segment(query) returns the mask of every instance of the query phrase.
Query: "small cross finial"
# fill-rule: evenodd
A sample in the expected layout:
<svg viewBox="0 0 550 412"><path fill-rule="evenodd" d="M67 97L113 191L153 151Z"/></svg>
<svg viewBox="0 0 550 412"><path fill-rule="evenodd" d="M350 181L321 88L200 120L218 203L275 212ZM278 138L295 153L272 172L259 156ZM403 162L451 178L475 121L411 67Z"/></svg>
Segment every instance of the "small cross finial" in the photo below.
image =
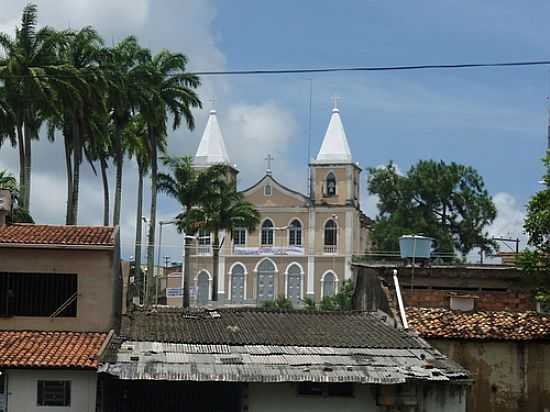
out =
<svg viewBox="0 0 550 412"><path fill-rule="evenodd" d="M216 99L213 95L211 98L207 99L207 102L209 102L211 107L210 112L214 112L215 114L215 109Z"/></svg>
<svg viewBox="0 0 550 412"><path fill-rule="evenodd" d="M268 154L266 158L265 157L266 163L266 174L270 175L272 174L271 163L274 158L270 155L272 154Z"/></svg>
<svg viewBox="0 0 550 412"><path fill-rule="evenodd" d="M335 95L334 94L332 98L333 102L333 110L338 110L338 103L341 98L339 96Z"/></svg>

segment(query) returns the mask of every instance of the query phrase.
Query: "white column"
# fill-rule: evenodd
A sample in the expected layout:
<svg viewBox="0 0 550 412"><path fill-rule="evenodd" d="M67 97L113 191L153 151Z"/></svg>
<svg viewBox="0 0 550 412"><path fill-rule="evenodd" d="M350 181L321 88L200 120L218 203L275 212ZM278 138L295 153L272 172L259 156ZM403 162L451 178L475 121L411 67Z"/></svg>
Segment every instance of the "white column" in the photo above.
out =
<svg viewBox="0 0 550 412"><path fill-rule="evenodd" d="M218 295L224 295L220 297L219 296L219 300L225 300L225 292L224 288L225 284L225 255L223 251L223 245L220 250L218 266ZM224 246L228 239L225 239L225 231L221 231L219 234L219 238L224 240Z"/></svg>
<svg viewBox="0 0 550 412"><path fill-rule="evenodd" d="M351 263L353 251L353 210L348 210L345 214L345 266L344 279L350 279L352 275L351 267Z"/></svg>
<svg viewBox="0 0 550 412"><path fill-rule="evenodd" d="M315 238L316 230L315 232L316 223L315 218L316 220L315 208L311 207L309 210L308 219L308 247L307 252L308 256L307 277L307 295L314 295L315 291Z"/></svg>

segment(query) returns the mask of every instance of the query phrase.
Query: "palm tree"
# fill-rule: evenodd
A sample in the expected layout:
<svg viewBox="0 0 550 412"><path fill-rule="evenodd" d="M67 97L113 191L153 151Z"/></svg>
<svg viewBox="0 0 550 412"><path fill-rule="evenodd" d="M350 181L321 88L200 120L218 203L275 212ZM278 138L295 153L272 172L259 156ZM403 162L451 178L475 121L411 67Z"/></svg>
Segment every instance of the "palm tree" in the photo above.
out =
<svg viewBox="0 0 550 412"><path fill-rule="evenodd" d="M149 169L151 161L149 156L150 152L147 146L147 128L144 121L143 116L138 114L132 118L124 132L124 138L126 142L129 158L135 158L138 168L138 186L137 203L136 222L135 245L135 252L134 256L135 262L135 275L138 280L138 286L143 284L141 265L142 241L142 226L143 204L143 195L144 177ZM139 287L140 292L143 289Z"/></svg>
<svg viewBox="0 0 550 412"><path fill-rule="evenodd" d="M190 108L201 108L201 103L194 89L200 85L199 77L186 72L187 58L182 54L174 54L166 50L162 50L154 56L144 61L145 72L149 75L147 89L150 94L140 109L147 123L148 137L147 141L150 152L151 166L151 193L150 220L148 238L147 258L148 276L152 276L154 269L155 233L156 225L158 157L158 150L164 151L166 144L166 126L170 116L172 120L172 130L178 129L183 119L189 129L194 129L194 118Z"/></svg>
<svg viewBox="0 0 550 412"><path fill-rule="evenodd" d="M219 232L224 231L232 236L235 228L241 227L253 232L259 223L259 214L254 205L244 199L244 195L236 190L235 184L227 179L218 179L212 186L202 200L200 208L192 209L189 219L193 221L202 229L214 234L213 235L212 253L213 259L213 277L212 300L217 301L218 269L219 253L223 243L219 238Z"/></svg>
<svg viewBox="0 0 550 412"><path fill-rule="evenodd" d="M207 193L216 182L224 178L226 171L226 167L215 165L201 171L193 166L192 159L190 156L180 157L167 157L163 158L163 163L169 168L169 173L159 173L157 177L158 183L158 190L175 199L179 202L183 210L177 217L177 230L185 236L184 240L185 246L184 269L183 302L183 307L189 307L190 265L190 257L192 236L197 232L198 228L197 222L193 220L191 211L200 205Z"/></svg>
<svg viewBox="0 0 550 412"><path fill-rule="evenodd" d="M107 103L112 125L112 132L111 145L116 172L115 193L113 216L113 225L118 225L120 221L122 190L122 175L125 146L123 132L130 121L132 114L138 109L139 105L144 103L148 97L147 85L148 75L143 64L138 64L149 59L150 52L146 49L140 47L135 37L129 36L111 48L104 50L102 58L102 64L105 69L108 83L107 98Z"/></svg>
<svg viewBox="0 0 550 412"><path fill-rule="evenodd" d="M104 96L105 86L103 74L98 63L103 43L101 38L93 28L86 27L78 31L67 31L63 32L65 39L60 50L60 60L65 65L70 68L73 74L70 81L72 88L69 93L59 94L60 106L59 115L54 118L50 125L50 136L53 137L52 126L56 126L63 131L67 176L67 197L66 224L76 224L78 219L79 186L80 180L80 169L87 142L96 139L100 134L102 120L106 115L106 109Z"/></svg>
<svg viewBox="0 0 550 412"><path fill-rule="evenodd" d="M0 149L6 140L9 140L12 146L16 146L15 131L15 115L6 100L5 92L6 94L5 88L0 87Z"/></svg>
<svg viewBox="0 0 550 412"><path fill-rule="evenodd" d="M16 138L19 151L21 203L22 208L28 209L30 204L31 176L31 141L38 139L38 132L43 120L57 111L58 93L72 89L69 79L71 74L70 68L59 64L57 51L64 38L59 33L47 27L37 30L37 7L33 4L29 4L24 8L21 21L21 27L16 29L15 39L4 33L0 33L0 68L0 79L4 84L6 100L15 115L16 127Z"/></svg>

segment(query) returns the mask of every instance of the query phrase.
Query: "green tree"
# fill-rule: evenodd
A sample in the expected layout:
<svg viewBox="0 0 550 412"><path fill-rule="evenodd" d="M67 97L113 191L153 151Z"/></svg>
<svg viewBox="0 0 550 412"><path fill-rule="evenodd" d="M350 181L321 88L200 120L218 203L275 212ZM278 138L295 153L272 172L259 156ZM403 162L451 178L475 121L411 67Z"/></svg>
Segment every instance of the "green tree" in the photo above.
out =
<svg viewBox="0 0 550 412"><path fill-rule="evenodd" d="M471 167L454 163L447 164L442 161L420 161L404 175L400 175L397 171L395 165L391 162L383 168L369 168L368 190L370 194L379 196L379 213L372 231L373 239L377 248L386 251L399 251L399 237L406 234L423 234L437 239L440 251L451 253L457 248L464 256L476 246L487 252L491 251L497 246L486 231L486 227L496 218L496 209L484 185L482 177Z"/></svg>
<svg viewBox="0 0 550 412"><path fill-rule="evenodd" d="M144 119L140 114L134 116L124 131L124 137L127 147L129 157L136 160L138 172L138 186L137 201L136 222L134 264L135 266L135 276L138 280L137 284L142 286L138 288L141 292L143 284L143 272L141 267L142 241L143 192L144 186L144 178L148 171L151 163L150 154L147 143L147 128Z"/></svg>
<svg viewBox="0 0 550 412"><path fill-rule="evenodd" d="M527 215L524 224L524 228L529 237L528 243L532 248L524 251L518 256L518 264L528 275L534 286L538 289L538 293L537 297L541 300L550 301L550 150L544 160L546 171L542 183L544 186L529 202L527 206Z"/></svg>
<svg viewBox="0 0 550 412"><path fill-rule="evenodd" d="M4 96L15 117L15 130L17 144L19 152L20 192L21 207L28 210L30 206L31 180L32 141L38 139L38 130L45 119L58 111L58 95L71 89L72 70L59 62L58 55L59 48L63 41L63 35L47 27L37 30L37 7L33 4L28 4L23 11L20 27L16 28L15 38L0 32L0 80L4 86Z"/></svg>
<svg viewBox="0 0 550 412"><path fill-rule="evenodd" d="M177 217L177 230L185 235L184 242L185 246L184 269L183 302L183 307L189 307L190 301L189 297L190 275L190 255L193 235L197 232L199 226L192 213L193 209L201 205L205 196L211 188L213 183L225 178L226 166L215 165L203 170L193 167L192 157L186 156L184 157L167 157L163 158L163 163L168 167L168 173L158 173L158 191L173 198L179 202L183 210Z"/></svg>
<svg viewBox="0 0 550 412"><path fill-rule="evenodd" d="M164 152L166 145L167 125L170 119L172 120L172 130L178 129L183 120L191 131L194 127L194 119L191 108L201 108L201 103L195 91L200 86L199 77L186 72L187 58L182 54L162 50L154 56L143 55L142 65L147 77L147 83L146 88L147 98L140 103L140 110L147 125L147 135L146 142L149 149L149 155L151 166L151 188L150 221L148 237L147 260L148 273L151 277L154 271L155 239L157 200L158 151Z"/></svg>
<svg viewBox="0 0 550 412"><path fill-rule="evenodd" d="M142 48L135 37L129 36L121 41L111 48L107 48L102 51L101 63L107 82L107 106L110 116L112 133L109 146L111 150L115 168L115 189L113 211L113 225L120 225L120 219L122 195L123 164L126 151L126 145L124 139L124 131L131 119L133 113L150 98L147 82L149 78L149 74L143 62L148 60L150 55L149 50Z"/></svg>
<svg viewBox="0 0 550 412"><path fill-rule="evenodd" d="M99 65L99 59L102 51L103 41L96 31L90 27L85 27L78 31L69 30L62 33L64 37L59 53L59 60L71 73L71 77L67 80L71 86L58 95L59 108L50 121L50 139L53 140L54 132L53 128L57 127L63 132L67 177L67 191L66 224L77 224L78 216L80 169L87 145L92 141L99 138L104 131L102 126L107 115L104 95L106 84L103 73ZM88 161L92 160L87 152Z"/></svg>
<svg viewBox="0 0 550 412"><path fill-rule="evenodd" d="M249 232L253 232L259 223L259 214L254 205L244 199L244 195L236 190L235 184L227 178L222 178L212 183L201 202L199 207L193 210L190 215L190 219L197 224L200 228L213 234L212 250L213 262L213 275L212 300L217 301L217 285L219 274L219 253L222 246L222 242L220 242L219 234L222 230L232 235L235 228L241 227L246 228ZM226 168L225 177L228 173Z"/></svg>
<svg viewBox="0 0 550 412"><path fill-rule="evenodd" d="M0 170L0 189L6 189L10 191L12 195L12 199L14 202L11 213L7 219L7 224L16 223L34 223L32 216L28 212L28 211L19 206L19 190L16 178L10 173L6 170Z"/></svg>

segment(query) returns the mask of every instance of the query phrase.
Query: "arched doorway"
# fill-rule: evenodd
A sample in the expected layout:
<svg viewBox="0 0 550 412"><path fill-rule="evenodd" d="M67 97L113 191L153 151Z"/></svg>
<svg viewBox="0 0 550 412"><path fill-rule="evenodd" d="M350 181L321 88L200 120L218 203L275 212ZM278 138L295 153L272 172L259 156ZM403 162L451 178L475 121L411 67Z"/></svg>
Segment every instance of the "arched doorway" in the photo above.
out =
<svg viewBox="0 0 550 412"><path fill-rule="evenodd" d="M244 271L244 267L240 264L236 264L232 269L230 274L231 278L231 303L235 304L239 304L244 302L245 277Z"/></svg>
<svg viewBox="0 0 550 412"><path fill-rule="evenodd" d="M197 277L197 290L198 288L197 297L197 303L200 305L207 305L209 300L209 290L210 278L209 274L205 271L201 271Z"/></svg>
<svg viewBox="0 0 550 412"><path fill-rule="evenodd" d="M266 301L270 301L275 299L275 267L273 263L269 260L264 260L259 264L257 271L257 302L260 303Z"/></svg>
<svg viewBox="0 0 550 412"><path fill-rule="evenodd" d="M300 267L296 264L292 264L287 271L287 298L291 301L293 305L297 305L301 302L302 280L302 271Z"/></svg>

